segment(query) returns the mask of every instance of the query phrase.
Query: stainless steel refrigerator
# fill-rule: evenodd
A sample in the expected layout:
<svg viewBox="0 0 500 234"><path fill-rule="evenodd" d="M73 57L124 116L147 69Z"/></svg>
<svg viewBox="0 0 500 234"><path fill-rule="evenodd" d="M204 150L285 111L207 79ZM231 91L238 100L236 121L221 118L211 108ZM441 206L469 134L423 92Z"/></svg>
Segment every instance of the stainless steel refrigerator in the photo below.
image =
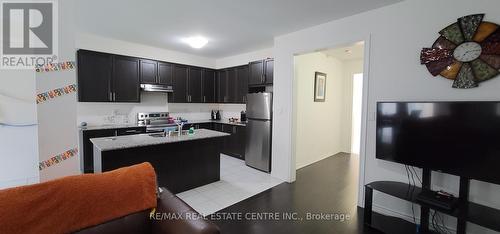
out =
<svg viewBox="0 0 500 234"><path fill-rule="evenodd" d="M266 93L256 93L248 94L246 107L247 115L247 130L245 158L246 165L266 172L271 172L271 142L272 120L272 93Z"/></svg>

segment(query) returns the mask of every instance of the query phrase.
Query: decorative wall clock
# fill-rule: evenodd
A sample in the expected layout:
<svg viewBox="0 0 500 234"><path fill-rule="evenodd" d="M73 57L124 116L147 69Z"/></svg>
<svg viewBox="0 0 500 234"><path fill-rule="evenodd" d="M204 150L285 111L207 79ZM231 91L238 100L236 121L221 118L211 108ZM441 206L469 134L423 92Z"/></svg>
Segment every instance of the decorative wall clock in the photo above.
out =
<svg viewBox="0 0 500 234"><path fill-rule="evenodd" d="M464 89L477 87L479 83L496 77L500 72L500 26L494 23L483 21L484 14L476 14L462 17L457 20L457 22L450 25L439 32L440 36L434 43L431 48L423 48L420 55L421 64L424 64L433 76L440 76L454 81L452 87Z"/></svg>

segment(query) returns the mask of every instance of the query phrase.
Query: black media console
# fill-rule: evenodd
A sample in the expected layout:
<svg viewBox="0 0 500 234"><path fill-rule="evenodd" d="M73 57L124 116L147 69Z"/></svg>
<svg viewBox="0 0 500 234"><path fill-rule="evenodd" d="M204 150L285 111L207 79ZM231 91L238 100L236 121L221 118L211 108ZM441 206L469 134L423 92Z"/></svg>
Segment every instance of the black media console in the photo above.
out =
<svg viewBox="0 0 500 234"><path fill-rule="evenodd" d="M420 205L421 209L421 219L420 233L429 233L429 215L431 209L457 218L457 234L466 234L466 223L470 222L489 229L500 232L500 210L475 203L469 201L469 188L470 180L462 177L460 179L460 184L458 202L455 208L451 210L442 208L428 203L423 203L417 200L417 196L423 191L427 191L431 189L431 170L423 169L422 184L423 188L417 187L409 189L409 184L399 182L387 181L377 181L365 185L365 200L364 219L365 225L372 227L372 214L373 192L375 190L392 196L401 199Z"/></svg>

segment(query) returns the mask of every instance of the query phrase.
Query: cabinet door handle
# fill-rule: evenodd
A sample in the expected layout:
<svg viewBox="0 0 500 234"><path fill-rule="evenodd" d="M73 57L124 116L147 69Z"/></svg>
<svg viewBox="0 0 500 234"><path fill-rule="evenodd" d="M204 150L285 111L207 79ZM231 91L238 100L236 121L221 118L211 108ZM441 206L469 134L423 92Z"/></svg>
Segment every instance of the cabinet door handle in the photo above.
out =
<svg viewBox="0 0 500 234"><path fill-rule="evenodd" d="M112 97L113 93L111 92L110 91L108 97L109 95L109 101L113 101L113 95Z"/></svg>
<svg viewBox="0 0 500 234"><path fill-rule="evenodd" d="M261 76L261 83L265 83L265 77L263 73Z"/></svg>
<svg viewBox="0 0 500 234"><path fill-rule="evenodd" d="M203 102L206 102L206 96L203 97Z"/></svg>

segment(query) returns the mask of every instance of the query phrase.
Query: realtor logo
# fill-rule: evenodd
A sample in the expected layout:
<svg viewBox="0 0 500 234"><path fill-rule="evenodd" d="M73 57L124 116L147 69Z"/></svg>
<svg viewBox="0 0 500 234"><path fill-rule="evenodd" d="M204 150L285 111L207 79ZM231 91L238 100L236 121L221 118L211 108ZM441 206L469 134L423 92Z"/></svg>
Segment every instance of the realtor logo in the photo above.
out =
<svg viewBox="0 0 500 234"><path fill-rule="evenodd" d="M57 50L57 11L56 2L52 1L35 1L31 2L19 1L1 1L2 25L2 33L1 68L12 69L31 69L35 67L53 63L57 58L56 54Z"/></svg>

